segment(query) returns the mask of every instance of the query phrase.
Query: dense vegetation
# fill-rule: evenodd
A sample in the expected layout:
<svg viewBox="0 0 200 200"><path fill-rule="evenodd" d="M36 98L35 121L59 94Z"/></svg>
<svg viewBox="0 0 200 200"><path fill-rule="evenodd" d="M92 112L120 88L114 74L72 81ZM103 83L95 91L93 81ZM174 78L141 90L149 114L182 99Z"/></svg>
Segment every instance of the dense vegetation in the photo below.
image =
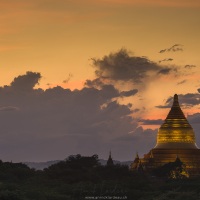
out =
<svg viewBox="0 0 200 200"><path fill-rule="evenodd" d="M102 166L98 161L98 156L94 155L90 157L84 157L80 155L68 157L66 160L53 165L43 171L31 169L24 164L18 163L0 162L0 200L67 200L90 199L109 199L154 200L166 200L170 199L179 200L183 199L188 200L200 199L200 178L186 179L182 178L182 176L177 176L176 179L170 179L168 175L175 171L177 173L182 171L180 163L170 164L160 169L154 171L153 174L142 172L134 172L129 170L128 166L119 165L107 166Z"/></svg>

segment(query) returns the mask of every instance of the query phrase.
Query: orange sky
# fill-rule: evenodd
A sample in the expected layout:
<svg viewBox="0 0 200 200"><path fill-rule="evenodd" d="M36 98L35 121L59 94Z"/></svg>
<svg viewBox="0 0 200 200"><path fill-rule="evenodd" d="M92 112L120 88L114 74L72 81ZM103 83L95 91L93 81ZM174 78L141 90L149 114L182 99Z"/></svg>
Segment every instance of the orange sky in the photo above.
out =
<svg viewBox="0 0 200 200"><path fill-rule="evenodd" d="M1 74L0 85L9 84L18 74L24 74L27 70L32 71L41 72L43 77L39 87L46 88L58 85L65 87L76 88L80 89L86 79L90 79L94 78L94 70L91 66L90 58L96 57L98 58L124 47L130 50L139 56L146 56L151 60L157 62L162 59L172 57L174 60L170 63L166 61L165 65L172 64L176 66L194 65L197 67L191 70L191 74L181 74L177 77L173 77L159 78L153 81L149 80L149 83L140 94L143 98L142 104L149 105L149 110L140 113L143 117L150 118L155 118L158 116L164 116L163 110L154 109L154 106L162 104L167 98L175 93L182 93L195 92L200 86L200 59L199 55L200 49L200 0L176 0L172 1L162 0L98 0L94 1L90 0L22 0L0 0L0 10L1 14L0 19L0 72ZM175 53L171 52L164 54L157 53L162 49L168 48L175 44L182 44L184 51ZM73 74L68 83L63 83L69 76L69 74ZM134 98L134 105L141 104ZM176 83L186 80L184 84L178 84Z"/></svg>

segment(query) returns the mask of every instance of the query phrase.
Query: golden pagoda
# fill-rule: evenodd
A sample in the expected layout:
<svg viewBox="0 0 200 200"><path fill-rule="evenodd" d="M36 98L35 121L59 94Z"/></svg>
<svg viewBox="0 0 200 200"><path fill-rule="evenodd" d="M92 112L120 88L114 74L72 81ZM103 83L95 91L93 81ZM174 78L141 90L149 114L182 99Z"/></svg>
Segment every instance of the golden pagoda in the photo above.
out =
<svg viewBox="0 0 200 200"><path fill-rule="evenodd" d="M142 164L147 168L145 169L150 169L155 168L161 166L170 162L174 162L178 156L185 165L188 171L191 175L195 175L200 174L200 150L197 146L195 142L195 134L191 126L184 115L180 107L177 94L175 93L172 107L164 122L159 129L157 135L157 143L155 147L151 149L149 153L144 155L144 158L141 159Z"/></svg>

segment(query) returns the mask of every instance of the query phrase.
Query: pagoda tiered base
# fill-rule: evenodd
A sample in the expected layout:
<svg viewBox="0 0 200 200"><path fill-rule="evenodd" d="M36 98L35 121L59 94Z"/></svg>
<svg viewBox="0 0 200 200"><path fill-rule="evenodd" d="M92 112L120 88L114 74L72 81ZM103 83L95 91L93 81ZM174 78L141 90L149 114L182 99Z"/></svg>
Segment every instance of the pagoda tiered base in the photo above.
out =
<svg viewBox="0 0 200 200"><path fill-rule="evenodd" d="M186 168L190 175L195 175L200 174L200 149L175 149L177 148L171 149L164 149L154 148L156 149L152 149L149 153L144 155L144 158L141 159L143 165L152 169L152 168L156 168L170 162L174 162L178 156L182 162L186 165ZM153 164L152 162L150 166L149 164L149 160L151 157L152 154L153 156Z"/></svg>

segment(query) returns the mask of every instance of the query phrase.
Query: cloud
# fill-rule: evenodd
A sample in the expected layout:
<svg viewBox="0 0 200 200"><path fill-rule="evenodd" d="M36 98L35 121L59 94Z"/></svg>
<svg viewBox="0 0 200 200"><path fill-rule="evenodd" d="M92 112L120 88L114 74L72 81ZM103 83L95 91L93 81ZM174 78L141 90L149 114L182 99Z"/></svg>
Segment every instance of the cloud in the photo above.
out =
<svg viewBox="0 0 200 200"><path fill-rule="evenodd" d="M103 85L101 89L102 93L102 96L107 97L105 98L110 99L115 98L120 96L120 94L118 90L112 85Z"/></svg>
<svg viewBox="0 0 200 200"><path fill-rule="evenodd" d="M196 93L188 93L186 94L181 94L179 95L179 99L180 103L184 106L190 106L188 107L192 106L190 107L197 105L199 105L200 103L200 94Z"/></svg>
<svg viewBox="0 0 200 200"><path fill-rule="evenodd" d="M84 87L83 89L71 91L70 89L65 89L59 86L44 90L40 89L35 89L34 86L39 83L40 78L42 77L40 73L28 72L17 77L8 85L0 88L0 105L15 105L13 106L4 106L0 107L1 134L0 139L1 155L1 159L5 160L22 161L33 161L59 159L64 158L71 154L81 153L84 155L90 155L91 153L96 153L103 158L107 157L109 149L114 149L118 152L122 152L129 151L130 145L126 149L123 144L112 142L116 138L126 136L136 128L139 124L131 117L132 111L132 105L120 105L116 99L122 96L128 97L136 94L138 90L123 91L119 91L112 85L102 85L98 88L92 87ZM130 159L131 150L127 155L119 153L114 159ZM20 112L2 112L5 111L17 111L20 107ZM21 149L27 149L23 152Z"/></svg>
<svg viewBox="0 0 200 200"><path fill-rule="evenodd" d="M71 79L73 76L73 74L69 73L68 77L66 77L68 78L64 80L63 83L68 83Z"/></svg>
<svg viewBox="0 0 200 200"><path fill-rule="evenodd" d="M200 128L200 122L199 124L200 120L200 113L195 113L191 115L186 116L188 117L187 118L193 129L195 133L196 142L199 147L200 145L200 136L199 132Z"/></svg>
<svg viewBox="0 0 200 200"><path fill-rule="evenodd" d="M172 52L183 51L183 47L182 49L183 45L179 44L176 44L168 48L160 50L159 53L160 53Z"/></svg>
<svg viewBox="0 0 200 200"><path fill-rule="evenodd" d="M163 74L164 75L168 74L173 70L170 68L163 68L165 69L160 69L162 70L158 71L158 74Z"/></svg>
<svg viewBox="0 0 200 200"><path fill-rule="evenodd" d="M11 83L10 89L11 87L13 90L28 91L33 90L34 86L38 84L39 84L39 80L41 79L41 75L42 74L33 72L28 71L25 75L19 75L18 77L14 78L14 79Z"/></svg>
<svg viewBox="0 0 200 200"><path fill-rule="evenodd" d="M186 65L183 67L190 69L196 67L196 65Z"/></svg>
<svg viewBox="0 0 200 200"><path fill-rule="evenodd" d="M169 58L165 58L167 59L160 60L159 63L163 62L170 61L170 62L174 60L175 59ZM162 49L162 51L163 51L163 50Z"/></svg>
<svg viewBox="0 0 200 200"><path fill-rule="evenodd" d="M171 105L159 105L154 107L164 109L167 108L171 108Z"/></svg>
<svg viewBox="0 0 200 200"><path fill-rule="evenodd" d="M187 80L183 80L177 83L177 85L179 85L183 84L187 82Z"/></svg>
<svg viewBox="0 0 200 200"><path fill-rule="evenodd" d="M144 57L140 57L134 56L129 52L125 49L122 49L117 52L113 53L111 53L103 57L102 59L98 59L94 58L92 59L94 68L96 69L95 73L97 77L103 79L103 80L120 81L130 81L135 83L139 83L143 82L145 78L149 77L152 73L157 74L168 74L171 70L172 69L168 67L164 67L157 64Z"/></svg>
<svg viewBox="0 0 200 200"><path fill-rule="evenodd" d="M122 136L117 138L115 138L113 142L118 144L121 143L123 144L124 142L124 147L130 149L130 152L125 152L135 154L135 152L137 152L142 156L147 153L149 152L149 150L153 148L156 144L156 135L158 130L156 128L155 130L149 129L144 130L141 126L138 126L134 131L127 135ZM142 144L143 148L141 148L141 146ZM132 159L134 159L134 154L133 157Z"/></svg>
<svg viewBox="0 0 200 200"><path fill-rule="evenodd" d="M192 115L188 115L187 117L190 123L193 124L197 124L195 123L199 124L200 120L200 113L196 113Z"/></svg>
<svg viewBox="0 0 200 200"><path fill-rule="evenodd" d="M140 111L141 110L137 108L135 109L131 112L136 113Z"/></svg>
<svg viewBox="0 0 200 200"><path fill-rule="evenodd" d="M162 119L150 120L152 119L140 119L139 122L142 122L143 125L160 125L164 122L163 121Z"/></svg>
<svg viewBox="0 0 200 200"><path fill-rule="evenodd" d="M18 107L10 106L1 106L0 109L0 111L17 111L20 109Z"/></svg>
<svg viewBox="0 0 200 200"><path fill-rule="evenodd" d="M137 89L133 89L133 90L126 91L122 91L120 94L121 96L128 97L135 95L138 91Z"/></svg>
<svg viewBox="0 0 200 200"><path fill-rule="evenodd" d="M85 85L91 88L97 88L102 90L103 91L102 95L104 95L108 97L110 96L111 100L112 98L121 97L127 97L134 96L138 91L137 89L127 90L129 91L124 91L118 92L120 91L116 89L113 85L109 84L105 84L102 82L98 80L100 79L96 79L94 80L86 80L86 81Z"/></svg>
<svg viewBox="0 0 200 200"><path fill-rule="evenodd" d="M182 107L189 108L200 104L200 94L198 93L189 93L185 94L180 94L178 95L179 99L179 102ZM159 105L155 107L159 108L170 108L173 102L173 97L169 97L165 102L165 105ZM198 91L200 91L199 88Z"/></svg>
<svg viewBox="0 0 200 200"><path fill-rule="evenodd" d="M166 49L162 49L164 50L160 50L159 53L163 53L166 52Z"/></svg>
<svg viewBox="0 0 200 200"><path fill-rule="evenodd" d="M94 88L102 87L104 84L102 80L100 79L102 78L95 78L97 79L90 80L86 80L85 82L85 86L88 87L96 87Z"/></svg>

